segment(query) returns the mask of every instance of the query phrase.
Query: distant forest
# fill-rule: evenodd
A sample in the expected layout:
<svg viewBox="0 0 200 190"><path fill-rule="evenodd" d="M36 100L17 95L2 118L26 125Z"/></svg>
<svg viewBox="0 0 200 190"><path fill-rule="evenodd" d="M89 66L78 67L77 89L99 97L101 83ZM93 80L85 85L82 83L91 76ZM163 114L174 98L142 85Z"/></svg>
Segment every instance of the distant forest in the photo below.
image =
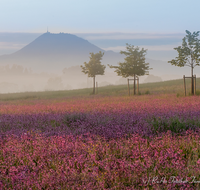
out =
<svg viewBox="0 0 200 190"><path fill-rule="evenodd" d="M23 75L21 74L29 75L33 73L31 69L24 68L23 66L14 64L15 65L10 66L8 65L4 66L0 66L0 75Z"/></svg>

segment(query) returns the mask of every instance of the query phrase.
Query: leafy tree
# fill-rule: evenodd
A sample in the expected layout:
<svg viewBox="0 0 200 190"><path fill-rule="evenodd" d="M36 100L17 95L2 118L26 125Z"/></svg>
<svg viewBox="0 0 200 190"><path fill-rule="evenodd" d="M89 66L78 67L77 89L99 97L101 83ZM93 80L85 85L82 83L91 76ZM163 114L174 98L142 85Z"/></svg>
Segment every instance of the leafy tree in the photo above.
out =
<svg viewBox="0 0 200 190"><path fill-rule="evenodd" d="M142 76L146 74L148 75L149 65L149 63L145 63L145 57L147 49L145 51L143 47L140 51L139 48L140 47L134 47L134 46L127 43L126 46L126 50L128 51L120 51L120 53L125 55L126 56L123 63L119 63L119 66L117 66L107 65L111 68L115 68L116 69L115 71L118 75L119 76L125 77L125 78L130 76L133 77L134 77L134 96L135 94L135 80L137 76Z"/></svg>
<svg viewBox="0 0 200 190"><path fill-rule="evenodd" d="M194 93L194 85L193 74L193 70L195 66L199 66L200 58L200 40L198 39L199 33L200 31L194 32L193 33L193 34L187 30L186 31L186 35L182 40L182 46L178 46L177 48L173 48L178 51L178 57L175 58L177 59L173 59L170 61L167 62L172 64L170 65L174 65L180 67L188 66L191 67L191 78L192 76L191 85L191 90L193 95Z"/></svg>
<svg viewBox="0 0 200 190"><path fill-rule="evenodd" d="M88 74L88 77L93 77L93 94L95 94L95 76L98 75L104 75L105 70L106 66L102 65L101 66L101 61L104 54L100 50L99 53L93 54L95 53L90 53L90 61L88 63L84 62L84 66L81 65L82 71L83 73Z"/></svg>

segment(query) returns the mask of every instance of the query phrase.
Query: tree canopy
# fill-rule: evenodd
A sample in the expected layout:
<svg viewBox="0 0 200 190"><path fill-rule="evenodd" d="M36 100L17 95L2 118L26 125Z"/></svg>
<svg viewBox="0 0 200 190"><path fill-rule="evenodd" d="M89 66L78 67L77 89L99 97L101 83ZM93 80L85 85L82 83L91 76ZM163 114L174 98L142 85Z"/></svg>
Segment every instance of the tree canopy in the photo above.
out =
<svg viewBox="0 0 200 190"><path fill-rule="evenodd" d="M104 54L105 53L100 52L95 54L94 53L90 53L90 61L88 63L84 62L84 66L81 66L82 70L83 73L88 74L88 77L95 77L97 75L103 75L105 71L106 66L102 65L101 66L101 61Z"/></svg>
<svg viewBox="0 0 200 190"><path fill-rule="evenodd" d="M140 47L134 47L133 45L127 44L126 45L126 50L128 51L120 51L120 53L125 55L126 56L123 63L119 63L119 66L117 66L107 65L111 68L115 68L116 69L115 71L118 75L119 76L126 77L124 78L131 76L140 76L150 73L147 71L151 68L149 68L149 63L145 63L145 57L147 50L146 51L143 47L140 51L139 48Z"/></svg>
<svg viewBox="0 0 200 190"><path fill-rule="evenodd" d="M182 40L182 46L178 46L177 48L173 48L178 51L178 56L170 61L167 61L173 65L181 67L188 66L192 68L192 70L195 66L199 66L200 58L200 40L198 39L199 33L200 31L194 32L193 33L193 34L187 30L186 31L186 35Z"/></svg>

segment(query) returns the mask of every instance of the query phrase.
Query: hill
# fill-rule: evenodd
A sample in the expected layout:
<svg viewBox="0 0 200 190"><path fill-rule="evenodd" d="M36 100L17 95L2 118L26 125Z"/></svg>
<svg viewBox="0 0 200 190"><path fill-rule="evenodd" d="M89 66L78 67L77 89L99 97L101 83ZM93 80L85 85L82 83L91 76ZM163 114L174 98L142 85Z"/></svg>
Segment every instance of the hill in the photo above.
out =
<svg viewBox="0 0 200 190"><path fill-rule="evenodd" d="M27 45L18 51L14 53L0 56L0 65L20 65L27 69L31 68L35 72L61 73L64 68L68 68L73 66L82 65L84 61L89 62L89 53L92 52L96 53L100 51L104 52L102 64L106 65L108 64L112 65L116 65L120 62L124 60L124 56L118 53L111 51L106 51L100 48L86 40L75 35L69 34L64 33L54 34L48 32L41 35L32 42ZM190 69L186 68L180 68L172 66L168 63L164 61L148 59L148 51L147 56L146 62L150 63L150 67L154 69L149 73L157 76L168 75L175 75L182 78L182 75L190 75ZM200 68L195 68L196 74L200 73ZM173 77L168 76L167 79L172 79Z"/></svg>
<svg viewBox="0 0 200 190"><path fill-rule="evenodd" d="M104 55L102 63L105 64L115 64L119 61L123 60L123 56L119 54L112 51L106 51L75 35L62 33L54 34L48 32L43 34L36 39L32 42L20 50L12 54L0 56L0 64L2 65L11 64L9 65L16 64L21 65L27 68L31 68L34 71L40 72L42 71L49 72L62 71L63 68L72 66L81 65L85 62L89 61L89 53L92 52L96 53L100 51L104 52Z"/></svg>

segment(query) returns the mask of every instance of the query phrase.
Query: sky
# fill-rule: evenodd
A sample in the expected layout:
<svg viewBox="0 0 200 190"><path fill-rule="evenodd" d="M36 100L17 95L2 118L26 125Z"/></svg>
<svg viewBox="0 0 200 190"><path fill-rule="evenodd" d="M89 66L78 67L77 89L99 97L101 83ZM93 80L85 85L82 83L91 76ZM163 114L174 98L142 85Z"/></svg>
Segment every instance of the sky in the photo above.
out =
<svg viewBox="0 0 200 190"><path fill-rule="evenodd" d="M125 44L127 43L148 49L148 57L153 59L166 60L173 58L176 55L173 48L180 45L185 34L185 30L194 31L200 30L199 23L199 15L200 0L194 0L120 0L102 0L100 1L94 0L10 0L0 0L0 55L12 53L20 49L35 39L40 35L48 30L52 33L71 33L83 38L105 50L112 50L118 52L125 49Z"/></svg>
<svg viewBox="0 0 200 190"><path fill-rule="evenodd" d="M0 0L0 25L1 27L0 32L36 32L41 33L46 32L48 26L50 31L51 32L88 33L126 32L129 33L177 33L183 32L187 29L193 31L198 31L200 0L120 0L103 0L99 1L95 0L21 0Z"/></svg>

